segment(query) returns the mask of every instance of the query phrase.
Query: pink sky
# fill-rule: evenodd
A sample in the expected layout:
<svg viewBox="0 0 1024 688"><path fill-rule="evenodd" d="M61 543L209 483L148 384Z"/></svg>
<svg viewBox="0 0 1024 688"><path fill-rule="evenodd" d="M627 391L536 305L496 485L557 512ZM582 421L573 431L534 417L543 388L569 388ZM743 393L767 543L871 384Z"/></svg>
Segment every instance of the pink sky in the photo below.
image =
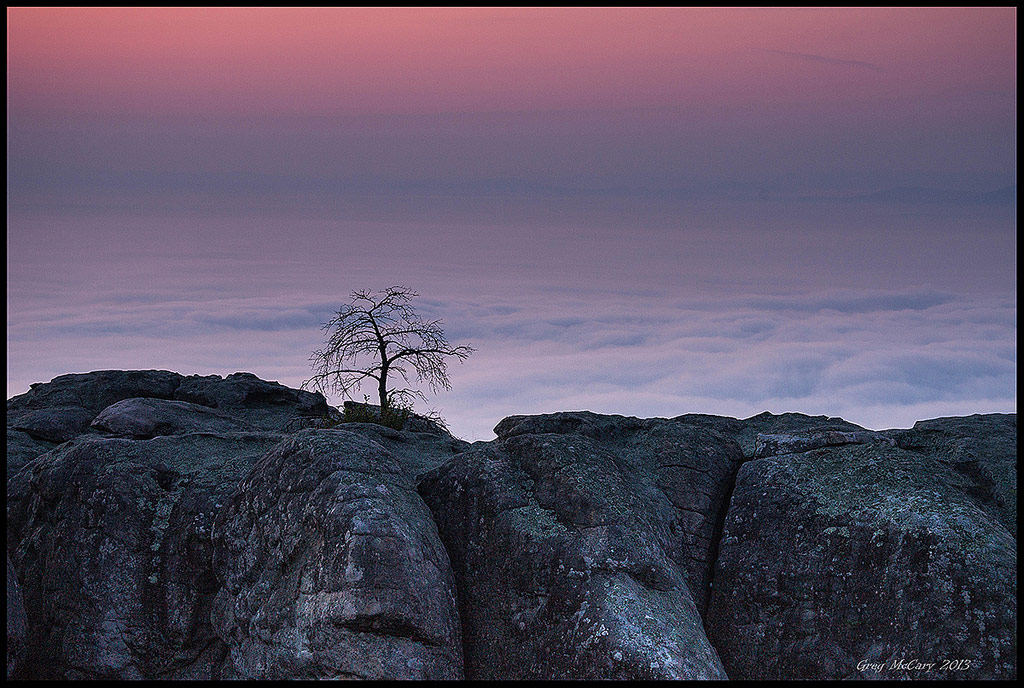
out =
<svg viewBox="0 0 1024 688"><path fill-rule="evenodd" d="M479 352L452 371L453 389L436 402L459 435L483 439L504 415L578 409L649 416L701 412L746 416L765 410L831 414L877 428L924 418L1016 409L1016 8L717 9L671 8L144 9L8 8L8 395L66 372L141 367L226 375L241 369L297 387L309 372L307 356L321 344L320 324L351 290L405 284L423 293L423 307Z"/></svg>
<svg viewBox="0 0 1024 688"><path fill-rule="evenodd" d="M1015 8L854 9L536 8L275 9L201 8L8 8L8 89L14 108L157 114L286 114L417 113L827 102L838 108L879 98L908 98L962 91L1015 91Z"/></svg>

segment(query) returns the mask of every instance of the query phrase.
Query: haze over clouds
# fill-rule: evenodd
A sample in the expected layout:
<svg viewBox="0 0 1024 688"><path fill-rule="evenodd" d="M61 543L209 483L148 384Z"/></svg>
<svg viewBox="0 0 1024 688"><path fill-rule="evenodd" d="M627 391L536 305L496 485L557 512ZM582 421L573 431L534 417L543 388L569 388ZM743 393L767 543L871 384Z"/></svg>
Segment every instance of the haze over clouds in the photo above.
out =
<svg viewBox="0 0 1024 688"><path fill-rule="evenodd" d="M309 373L307 357L322 341L319 326L353 289L405 284L420 292L423 314L443 318L452 342L472 342L478 353L450 370L454 389L433 400L459 436L484 440L503 415L574 409L645 416L703 412L745 417L764 410L824 413L876 428L906 425L926 417L1016 410L1015 9L702 10L698 9L416 9L8 9L8 396L61 373L108 368L162 368L204 374L246 370L296 387Z"/></svg>

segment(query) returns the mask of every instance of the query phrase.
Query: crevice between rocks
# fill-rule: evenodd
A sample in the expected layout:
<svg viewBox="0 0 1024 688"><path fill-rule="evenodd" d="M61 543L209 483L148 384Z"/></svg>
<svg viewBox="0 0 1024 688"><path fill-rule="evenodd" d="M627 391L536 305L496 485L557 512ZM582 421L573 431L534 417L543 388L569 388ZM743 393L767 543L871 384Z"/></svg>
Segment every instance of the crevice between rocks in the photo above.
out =
<svg viewBox="0 0 1024 688"><path fill-rule="evenodd" d="M739 472L747 462L753 460L753 457L744 455L743 460L739 462L735 469L731 472L721 506L716 515L716 520L714 525L709 549L710 563L710 569L707 594L703 608L699 609L709 643L714 647L714 643L708 633L708 613L714 588L715 576L717 568L717 563L720 553L721 540L724 532L724 526L731 502Z"/></svg>

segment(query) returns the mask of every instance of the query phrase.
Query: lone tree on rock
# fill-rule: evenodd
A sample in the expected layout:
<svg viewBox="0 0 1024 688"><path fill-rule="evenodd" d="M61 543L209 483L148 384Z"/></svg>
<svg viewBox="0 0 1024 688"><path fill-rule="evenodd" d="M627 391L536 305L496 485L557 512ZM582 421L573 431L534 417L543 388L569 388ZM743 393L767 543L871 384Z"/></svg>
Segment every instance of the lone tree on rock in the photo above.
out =
<svg viewBox="0 0 1024 688"><path fill-rule="evenodd" d="M301 386L325 393L332 390L347 398L368 378L376 381L382 420L388 416L396 405L411 404L413 398L427 399L421 391L411 388L388 389L396 374L409 384L412 373L433 392L450 389L446 356L464 360L475 350L469 346L450 346L441 327L442 320L423 320L409 303L418 293L401 286L393 286L379 292L360 290L351 292L351 302L337 310L333 318L322 326L328 338L325 348L314 352L310 357L315 374Z"/></svg>

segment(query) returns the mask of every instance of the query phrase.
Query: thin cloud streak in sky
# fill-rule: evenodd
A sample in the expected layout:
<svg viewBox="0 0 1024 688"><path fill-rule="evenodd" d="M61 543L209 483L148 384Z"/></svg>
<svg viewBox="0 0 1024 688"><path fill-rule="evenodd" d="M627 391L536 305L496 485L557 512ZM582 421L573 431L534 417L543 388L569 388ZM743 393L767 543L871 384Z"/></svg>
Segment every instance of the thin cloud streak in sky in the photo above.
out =
<svg viewBox="0 0 1024 688"><path fill-rule="evenodd" d="M799 60L805 61L822 63L846 67L858 68L881 72L885 71L884 68L872 63L864 61L839 59L820 55L805 53L771 49L762 49L762 52L779 55Z"/></svg>

